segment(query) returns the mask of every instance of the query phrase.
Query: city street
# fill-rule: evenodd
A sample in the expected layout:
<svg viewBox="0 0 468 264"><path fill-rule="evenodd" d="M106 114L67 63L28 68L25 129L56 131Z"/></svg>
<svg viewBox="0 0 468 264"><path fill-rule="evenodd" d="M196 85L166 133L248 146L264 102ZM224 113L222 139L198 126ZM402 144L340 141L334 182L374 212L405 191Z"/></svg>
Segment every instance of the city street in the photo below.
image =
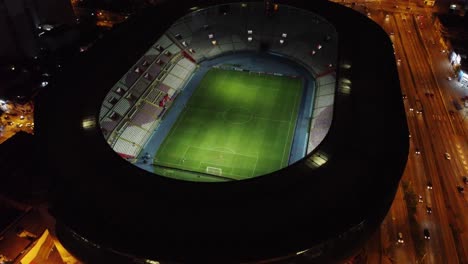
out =
<svg viewBox="0 0 468 264"><path fill-rule="evenodd" d="M441 38L438 29L434 27L435 21L431 14L433 9L421 7L407 1L395 1L349 2L335 1L354 9L378 23L389 35L394 45L400 80L410 134L410 152L407 166L391 209L379 231L369 243L368 249L369 263L468 263L468 205L467 196L457 191L457 185L463 186L462 175L468 175L467 153L468 147L468 121L463 110L457 111L452 103L467 93L460 88L454 79L445 44ZM423 231L426 227L430 233L430 239L425 239ZM405 243L398 243L398 232L402 233ZM410 200L411 195L423 198L416 202ZM432 210L429 214L428 207Z"/></svg>

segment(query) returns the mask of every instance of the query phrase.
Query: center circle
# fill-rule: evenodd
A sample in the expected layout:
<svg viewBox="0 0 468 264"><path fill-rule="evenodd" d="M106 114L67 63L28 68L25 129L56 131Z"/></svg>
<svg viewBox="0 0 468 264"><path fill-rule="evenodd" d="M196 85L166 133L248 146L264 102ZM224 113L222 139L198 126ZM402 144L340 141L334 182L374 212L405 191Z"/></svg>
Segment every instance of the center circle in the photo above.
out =
<svg viewBox="0 0 468 264"><path fill-rule="evenodd" d="M226 112L225 111L223 116L225 120L229 123L236 124L244 124L248 122L253 119L253 115L251 111L246 108L239 107L229 108Z"/></svg>

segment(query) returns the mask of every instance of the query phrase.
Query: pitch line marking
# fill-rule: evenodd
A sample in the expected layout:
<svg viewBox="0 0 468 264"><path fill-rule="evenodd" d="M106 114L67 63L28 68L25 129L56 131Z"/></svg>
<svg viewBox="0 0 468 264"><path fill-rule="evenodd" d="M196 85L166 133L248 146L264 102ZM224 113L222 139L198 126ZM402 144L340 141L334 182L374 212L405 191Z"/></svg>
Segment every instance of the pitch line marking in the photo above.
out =
<svg viewBox="0 0 468 264"><path fill-rule="evenodd" d="M240 154L234 151L227 148L223 148L228 150L234 152L234 153L225 152L225 151L216 150L216 148L205 148L193 146L190 146L190 148L194 148L208 151L219 152L227 154L232 154L249 158L255 158L254 156L250 156L242 154Z"/></svg>
<svg viewBox="0 0 468 264"><path fill-rule="evenodd" d="M252 172L251 177L254 177L255 176L255 172L258 162L258 153L256 156L256 160L255 165Z"/></svg>
<svg viewBox="0 0 468 264"><path fill-rule="evenodd" d="M286 139L289 140L290 131L291 126L292 116L293 111L291 111L290 116L290 118L288 126L288 134ZM282 157L281 166L283 166L284 161L284 157L286 149L286 146L289 144L285 144L288 142L285 142L283 149L283 153ZM296 109L297 102L297 98L299 93L296 93L294 105L293 109Z"/></svg>

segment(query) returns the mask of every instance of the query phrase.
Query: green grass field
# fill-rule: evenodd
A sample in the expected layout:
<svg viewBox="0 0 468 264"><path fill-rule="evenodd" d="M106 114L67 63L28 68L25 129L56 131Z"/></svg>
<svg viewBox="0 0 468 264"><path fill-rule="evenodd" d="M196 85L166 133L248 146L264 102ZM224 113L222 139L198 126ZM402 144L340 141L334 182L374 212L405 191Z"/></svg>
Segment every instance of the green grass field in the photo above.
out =
<svg viewBox="0 0 468 264"><path fill-rule="evenodd" d="M208 181L241 180L265 174L287 166L302 93L302 83L300 79L217 69L211 69L204 77L196 89L160 147L154 159L155 173L174 178L192 181Z"/></svg>

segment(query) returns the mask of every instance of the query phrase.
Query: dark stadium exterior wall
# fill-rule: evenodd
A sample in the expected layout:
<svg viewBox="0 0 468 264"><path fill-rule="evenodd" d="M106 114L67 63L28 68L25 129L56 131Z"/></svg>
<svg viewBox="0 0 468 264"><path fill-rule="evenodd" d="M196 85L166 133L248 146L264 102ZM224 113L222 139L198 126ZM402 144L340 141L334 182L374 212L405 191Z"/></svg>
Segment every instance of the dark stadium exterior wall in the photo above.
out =
<svg viewBox="0 0 468 264"><path fill-rule="evenodd" d="M63 74L38 100L36 111L36 134L41 143L42 171L52 177L53 213L58 220L57 230L58 236L67 248L89 263L105 263L111 259L113 263L142 263L146 259L159 260L163 263L235 263L268 260L273 263L336 263L357 253L380 224L391 205L407 160L408 150L408 132L391 40L378 25L349 9L326 1L279 1L320 14L337 28L339 39L339 64L332 126L326 138L309 156L287 168L252 180L217 184L184 182L152 176L121 159L107 144L98 127L85 129L81 122L97 117L103 99L109 88L170 25L177 18L187 13L193 1L169 1L154 9L150 9L113 31ZM351 93L344 92L339 85L342 77L352 81ZM220 1L198 1L196 5L205 6L216 4ZM319 167L315 161L316 157L324 157L327 161ZM69 91L74 91L74 97L69 97Z"/></svg>

